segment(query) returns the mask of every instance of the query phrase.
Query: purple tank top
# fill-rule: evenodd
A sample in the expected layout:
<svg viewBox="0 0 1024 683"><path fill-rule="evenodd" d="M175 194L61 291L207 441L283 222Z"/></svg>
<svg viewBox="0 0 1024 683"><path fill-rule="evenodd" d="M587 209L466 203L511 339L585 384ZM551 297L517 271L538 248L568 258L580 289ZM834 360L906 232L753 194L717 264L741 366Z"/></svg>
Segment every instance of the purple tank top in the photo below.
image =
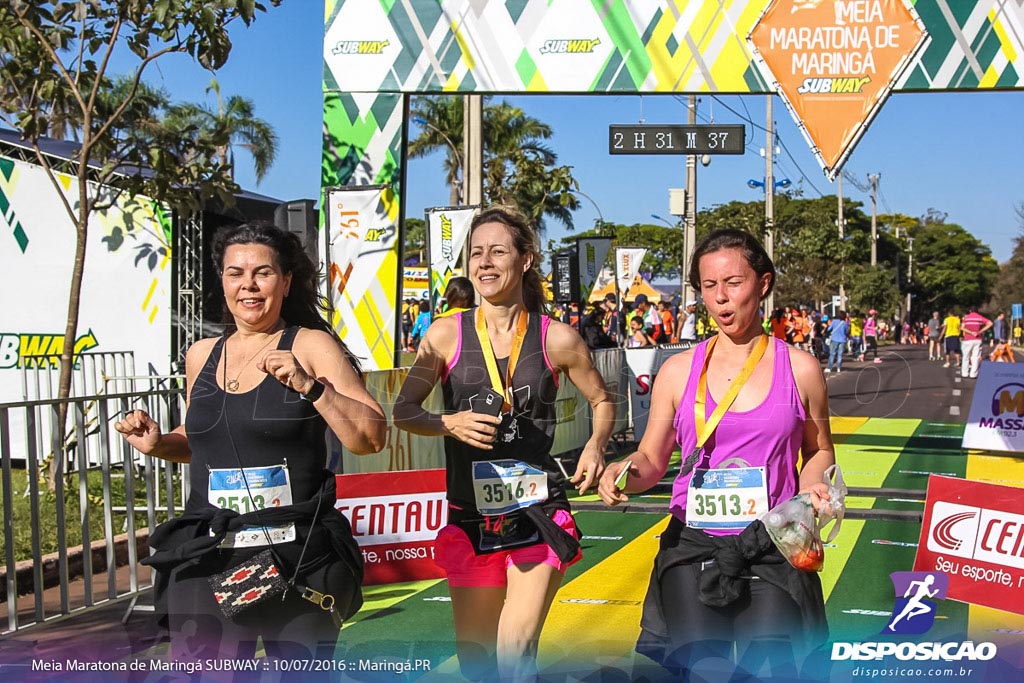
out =
<svg viewBox="0 0 1024 683"><path fill-rule="evenodd" d="M798 489L797 461L802 442L806 414L798 393L788 353L788 346L784 340L772 338L775 350L771 387L765 400L752 410L740 412L728 410L711 437L705 444L703 456L696 468L710 469L731 458L741 458L751 467L765 466L769 506L773 507L778 503L795 495ZM684 458L694 449L697 440L694 422L694 406L700 370L704 362L707 345L706 341L698 345L694 353L690 374L674 419L678 443ZM685 523L688 488L693 471L675 478L669 512ZM707 415L711 415L717 404L709 390L706 407ZM710 535L729 535L731 531L707 530Z"/></svg>

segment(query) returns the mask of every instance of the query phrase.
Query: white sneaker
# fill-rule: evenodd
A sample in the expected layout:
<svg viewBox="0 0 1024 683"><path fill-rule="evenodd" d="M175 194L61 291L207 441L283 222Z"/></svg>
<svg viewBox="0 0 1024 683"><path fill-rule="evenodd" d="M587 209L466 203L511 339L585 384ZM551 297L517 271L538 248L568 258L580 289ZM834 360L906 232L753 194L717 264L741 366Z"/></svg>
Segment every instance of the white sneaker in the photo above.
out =
<svg viewBox="0 0 1024 683"><path fill-rule="evenodd" d="M943 368L949 368L950 366L950 364L948 362L943 364Z"/></svg>
<svg viewBox="0 0 1024 683"><path fill-rule="evenodd" d="M878 364L882 363L883 362L881 358L876 357L875 359L874 357L873 363Z"/></svg>
<svg viewBox="0 0 1024 683"><path fill-rule="evenodd" d="M824 373L827 374L831 373L832 372L830 368L826 368L825 370L824 368Z"/></svg>

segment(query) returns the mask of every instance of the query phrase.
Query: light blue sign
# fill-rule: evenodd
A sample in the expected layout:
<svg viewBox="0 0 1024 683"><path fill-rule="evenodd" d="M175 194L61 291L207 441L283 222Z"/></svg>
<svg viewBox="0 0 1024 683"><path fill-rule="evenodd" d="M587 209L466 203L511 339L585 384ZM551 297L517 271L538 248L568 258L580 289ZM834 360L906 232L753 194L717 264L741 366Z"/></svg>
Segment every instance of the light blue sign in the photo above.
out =
<svg viewBox="0 0 1024 683"><path fill-rule="evenodd" d="M1024 318L1024 304L1018 303L1014 303L1012 306L1012 310L1011 317L1014 319L1019 319Z"/></svg>

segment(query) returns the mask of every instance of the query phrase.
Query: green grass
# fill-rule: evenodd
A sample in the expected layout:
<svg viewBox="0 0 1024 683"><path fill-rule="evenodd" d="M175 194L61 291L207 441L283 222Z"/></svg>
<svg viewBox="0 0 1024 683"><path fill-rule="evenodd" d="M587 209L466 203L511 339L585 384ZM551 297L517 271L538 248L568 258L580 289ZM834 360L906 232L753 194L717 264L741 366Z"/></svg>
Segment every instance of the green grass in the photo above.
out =
<svg viewBox="0 0 1024 683"><path fill-rule="evenodd" d="M11 491L13 543L16 562L33 558L32 546L33 524L29 491L29 471L12 469ZM45 479L40 479L37 486L39 506L38 525L40 555L58 551L57 495L49 490ZM64 482L65 546L70 548L82 545L83 523L80 505L79 474L66 475ZM88 503L85 517L88 521L90 542L105 539L103 507L103 476L100 470L94 469L87 472L86 499ZM145 481L137 476L134 481L135 524L137 529L147 526ZM111 472L110 483L110 498L112 507L125 507L125 480L121 471ZM113 512L113 535L126 533L126 513ZM5 561L7 549L6 535L0 534L0 563ZM175 478L175 501L180 500L180 482ZM156 519L160 522L167 519L167 513L158 511ZM4 490L0 487L0 505L3 505ZM160 501L165 502L164 489L160 489Z"/></svg>

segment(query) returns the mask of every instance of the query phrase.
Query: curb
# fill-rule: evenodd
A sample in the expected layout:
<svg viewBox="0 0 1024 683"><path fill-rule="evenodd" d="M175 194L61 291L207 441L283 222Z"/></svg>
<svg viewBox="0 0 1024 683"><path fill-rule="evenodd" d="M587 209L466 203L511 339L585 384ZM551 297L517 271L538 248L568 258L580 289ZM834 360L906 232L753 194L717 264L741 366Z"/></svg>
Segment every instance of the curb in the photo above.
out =
<svg viewBox="0 0 1024 683"><path fill-rule="evenodd" d="M24 560L16 563L14 579L18 595L26 595L34 592L37 560ZM56 552L41 557L37 562L42 575L43 589L59 586L61 577L60 554ZM67 573L69 582L84 575L84 556L83 545L67 549ZM93 576L108 570L107 559L107 540L98 540L90 544ZM125 566L129 560L129 535L126 533L114 536L113 545L115 567ZM148 530L138 530L135 535L136 557L141 558L148 556ZM7 600L9 581L7 568L3 566L0 570L0 601Z"/></svg>

